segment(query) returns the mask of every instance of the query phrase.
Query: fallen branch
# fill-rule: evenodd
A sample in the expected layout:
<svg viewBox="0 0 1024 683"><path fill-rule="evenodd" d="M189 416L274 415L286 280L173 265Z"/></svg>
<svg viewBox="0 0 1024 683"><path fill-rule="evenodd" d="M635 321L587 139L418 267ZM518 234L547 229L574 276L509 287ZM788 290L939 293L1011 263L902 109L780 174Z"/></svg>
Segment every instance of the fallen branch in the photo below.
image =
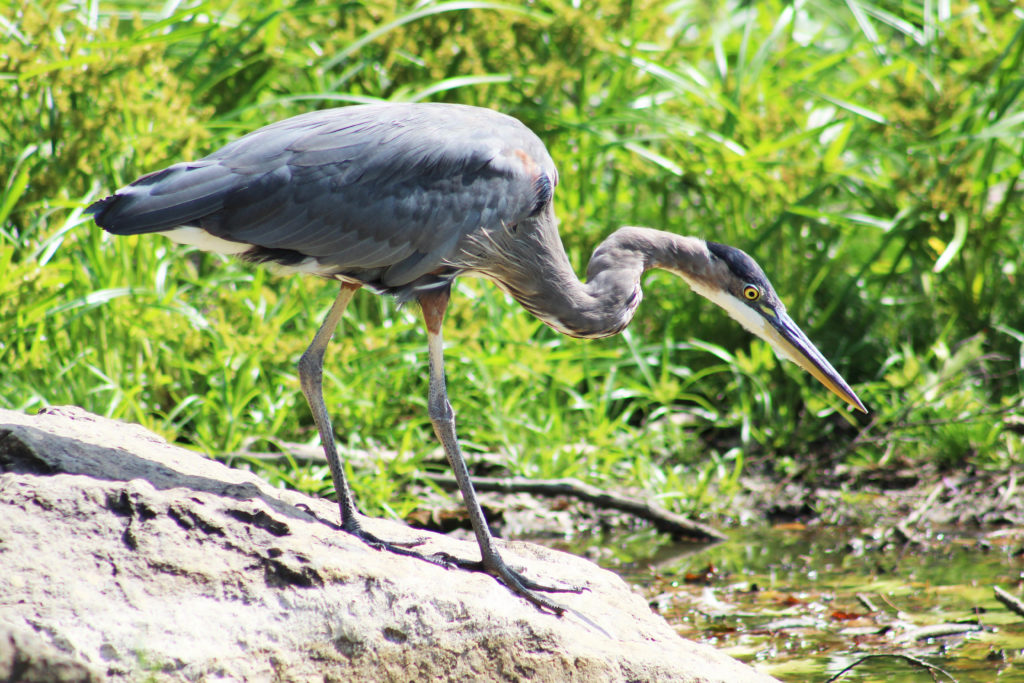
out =
<svg viewBox="0 0 1024 683"><path fill-rule="evenodd" d="M924 640L930 638L946 637L984 630L984 626L973 623L940 623L912 629L898 636L895 640L898 642L908 642L916 640Z"/></svg>
<svg viewBox="0 0 1024 683"><path fill-rule="evenodd" d="M593 504L602 508L622 511L653 523L656 528L675 537L693 539L701 541L721 541L727 539L725 535L713 528L644 501L611 493L571 478L548 480L535 480L520 478L472 477L477 490L511 493L528 493L545 496L570 496ZM285 462L290 458L299 462L317 464L326 462L321 447L282 442L288 453L271 453L244 451L231 456L266 462ZM369 466L376 459L393 459L397 452L381 451L373 453L366 451L347 450L343 453L348 462ZM422 472L422 477L448 490L457 490L457 483L453 476Z"/></svg>
<svg viewBox="0 0 1024 683"><path fill-rule="evenodd" d="M919 504L907 517L890 528L887 535L896 536L901 543L923 543L922 538L913 529L928 510L932 507L944 488L944 484L941 482L934 486L924 501Z"/></svg>
<svg viewBox="0 0 1024 683"><path fill-rule="evenodd" d="M918 505L906 518L903 523L907 529L916 525L924 515L935 503L945 486L943 482L939 482L931 490L925 500Z"/></svg>
<svg viewBox="0 0 1024 683"><path fill-rule="evenodd" d="M1024 617L1024 602L1014 596L998 586L993 587L996 599L1007 607L1011 611L1023 617Z"/></svg>
<svg viewBox="0 0 1024 683"><path fill-rule="evenodd" d="M869 613L878 613L881 611L874 603L869 596L863 593L857 593L855 597Z"/></svg>
<svg viewBox="0 0 1024 683"><path fill-rule="evenodd" d="M952 675L943 669L911 655L901 654L871 654L863 657L849 665L825 681L825 683L832 683L856 667L873 658L892 657L903 659L932 673L934 678L934 672L938 672L945 676L950 680L955 682L956 680Z"/></svg>
<svg viewBox="0 0 1024 683"><path fill-rule="evenodd" d="M677 537L693 538L704 541L725 541L726 536L712 527L694 521L647 502L609 492L571 478L544 480L517 478L473 477L473 483L478 490L508 493L527 493L545 496L570 496L593 504L602 508L622 511L651 522L660 530ZM448 490L456 490L458 486L454 476L425 473L423 477Z"/></svg>

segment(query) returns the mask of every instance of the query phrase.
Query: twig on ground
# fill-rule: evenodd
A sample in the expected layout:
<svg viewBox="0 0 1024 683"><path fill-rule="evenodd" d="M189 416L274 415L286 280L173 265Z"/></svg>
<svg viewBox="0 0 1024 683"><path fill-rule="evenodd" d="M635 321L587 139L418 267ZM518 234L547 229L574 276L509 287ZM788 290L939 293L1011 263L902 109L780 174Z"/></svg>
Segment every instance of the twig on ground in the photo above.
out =
<svg viewBox="0 0 1024 683"><path fill-rule="evenodd" d="M726 536L712 527L696 522L647 502L609 492L571 478L544 480L511 478L473 477L473 483L478 490L508 493L527 493L546 496L570 496L593 504L602 508L618 510L652 522L660 530L678 537L693 538L700 540L724 540ZM450 491L458 487L453 476L427 473L422 476Z"/></svg>
<svg viewBox="0 0 1024 683"><path fill-rule="evenodd" d="M934 673L938 672L945 676L952 681L957 681L952 675L943 669L911 655L901 654L873 654L865 656L849 665L825 681L825 683L832 683L856 667L873 658L892 657L903 659L928 671L934 679Z"/></svg>
<svg viewBox="0 0 1024 683"><path fill-rule="evenodd" d="M984 626L974 623L940 623L912 629L901 634L894 639L898 642L906 642L930 638L945 637L983 630Z"/></svg>
<svg viewBox="0 0 1024 683"><path fill-rule="evenodd" d="M903 619L906 617L906 613L892 602L886 595L882 594L878 594L877 597L883 601L891 610L897 619Z"/></svg>
<svg viewBox="0 0 1024 683"><path fill-rule="evenodd" d="M870 597L863 593L857 593L856 596L857 599L868 612L879 613L880 609L874 604Z"/></svg>
<svg viewBox="0 0 1024 683"><path fill-rule="evenodd" d="M998 586L993 587L996 599L1004 605L1011 611L1023 617L1024 617L1024 602Z"/></svg>
<svg viewBox="0 0 1024 683"><path fill-rule="evenodd" d="M1017 486L1017 472L1012 470L1008 473L1006 486L1000 497L1000 502L1001 506L1005 506L1012 499L1016 492Z"/></svg>
<svg viewBox="0 0 1024 683"><path fill-rule="evenodd" d="M921 518L933 505L945 486L941 481L933 487L924 501L914 509L914 511L905 519L904 524L908 527L916 525Z"/></svg>
<svg viewBox="0 0 1024 683"><path fill-rule="evenodd" d="M677 537L706 541L719 541L727 539L725 535L712 527L694 521L647 502L609 492L571 478L548 480L537 480L515 477L509 478L479 477L473 476L473 483L478 490L511 493L527 493L546 496L570 496L593 504L602 508L622 511L651 522L660 530ZM289 457L297 461L318 464L327 462L319 446L281 442L289 454L242 451L231 456L266 462L286 461ZM375 457L395 457L395 453L386 451L373 452L345 450L346 461L371 463ZM448 490L457 490L457 483L453 476L423 472L422 477Z"/></svg>
<svg viewBox="0 0 1024 683"><path fill-rule="evenodd" d="M890 533L898 536L904 542L912 543L920 542L920 537L913 529L927 511L932 507L945 486L944 483L940 482L934 486L925 499L903 520L897 523L890 529Z"/></svg>

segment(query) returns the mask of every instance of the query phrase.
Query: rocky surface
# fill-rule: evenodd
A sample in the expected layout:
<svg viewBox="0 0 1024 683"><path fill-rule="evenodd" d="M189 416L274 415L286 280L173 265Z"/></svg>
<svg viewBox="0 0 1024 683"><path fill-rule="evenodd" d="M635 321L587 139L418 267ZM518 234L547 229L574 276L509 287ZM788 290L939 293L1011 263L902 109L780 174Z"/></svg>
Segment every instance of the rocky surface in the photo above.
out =
<svg viewBox="0 0 1024 683"><path fill-rule="evenodd" d="M505 557L534 577L588 587L585 593L558 596L569 612L560 618L540 612L487 575L437 567L420 560L374 551L337 529L335 504L271 487L254 476L167 443L139 427L101 418L74 408L57 408L32 416L0 410L0 680L41 681L135 680L242 681L370 680L761 681L774 680L706 646L683 640L619 578L580 558L524 543L502 543ZM368 530L391 541L423 540L423 552L476 557L475 544L414 530L387 520L368 520Z"/></svg>

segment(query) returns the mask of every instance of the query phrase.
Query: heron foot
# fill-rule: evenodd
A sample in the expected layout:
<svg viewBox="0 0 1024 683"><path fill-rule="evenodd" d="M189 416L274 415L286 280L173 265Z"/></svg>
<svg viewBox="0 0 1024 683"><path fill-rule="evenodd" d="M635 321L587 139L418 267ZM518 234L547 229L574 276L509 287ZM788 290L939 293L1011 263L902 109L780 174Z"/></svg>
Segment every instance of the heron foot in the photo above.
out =
<svg viewBox="0 0 1024 683"><path fill-rule="evenodd" d="M464 568L459 560L445 553L439 553L427 555L412 549L426 543L427 539L421 539L399 542L386 541L365 530L357 519L352 518L343 522L342 529L375 550L390 552L397 555L419 559L446 569Z"/></svg>
<svg viewBox="0 0 1024 683"><path fill-rule="evenodd" d="M509 567L495 550L489 557L485 557L479 564L478 571L484 571L496 577L514 592L527 600L543 611L547 611L557 616L561 616L569 609L538 593L581 593L589 589L583 586L550 586L539 583L525 576L518 570Z"/></svg>
<svg viewBox="0 0 1024 683"><path fill-rule="evenodd" d="M497 552L493 551L481 560L467 560L455 557L444 551L428 555L412 549L426 542L426 538L407 542L393 542L385 541L364 529L356 517L350 517L342 522L342 529L375 550L385 551L402 556L415 558L446 569L457 569L490 574L496 578L514 592L527 600L543 611L549 612L560 617L569 609L538 593L580 593L589 589L582 586L550 586L536 582L522 574L520 570L509 567Z"/></svg>

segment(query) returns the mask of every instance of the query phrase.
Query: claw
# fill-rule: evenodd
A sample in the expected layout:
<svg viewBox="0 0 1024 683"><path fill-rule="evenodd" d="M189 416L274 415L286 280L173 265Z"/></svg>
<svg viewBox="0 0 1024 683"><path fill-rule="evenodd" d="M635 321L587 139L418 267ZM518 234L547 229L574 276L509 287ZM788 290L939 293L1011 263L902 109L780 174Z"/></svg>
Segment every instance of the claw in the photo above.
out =
<svg viewBox="0 0 1024 683"><path fill-rule="evenodd" d="M537 594L537 592L560 593L574 593L579 594L588 588L578 586L567 586L563 587L540 584L508 566L496 551L482 561L482 569L493 575L518 594L542 610L546 610L557 616L561 616L569 609L546 597Z"/></svg>
<svg viewBox="0 0 1024 683"><path fill-rule="evenodd" d="M539 583L523 575L520 570L509 567L497 552L492 549L490 556L482 560L467 560L455 557L445 552L440 552L429 555L410 549L426 542L426 538L408 542L388 542L365 530L356 517L351 517L343 522L342 529L372 548L422 560L447 569L457 569L490 574L503 583L514 592L541 609L560 617L569 609L536 592L578 594L589 589L582 586L550 586Z"/></svg>
<svg viewBox="0 0 1024 683"><path fill-rule="evenodd" d="M427 555L411 549L422 545L428 541L423 538L411 541L399 542L385 541L364 529L356 518L352 517L342 523L342 529L373 549L422 560L434 565L449 569L459 566L452 557L442 553Z"/></svg>

